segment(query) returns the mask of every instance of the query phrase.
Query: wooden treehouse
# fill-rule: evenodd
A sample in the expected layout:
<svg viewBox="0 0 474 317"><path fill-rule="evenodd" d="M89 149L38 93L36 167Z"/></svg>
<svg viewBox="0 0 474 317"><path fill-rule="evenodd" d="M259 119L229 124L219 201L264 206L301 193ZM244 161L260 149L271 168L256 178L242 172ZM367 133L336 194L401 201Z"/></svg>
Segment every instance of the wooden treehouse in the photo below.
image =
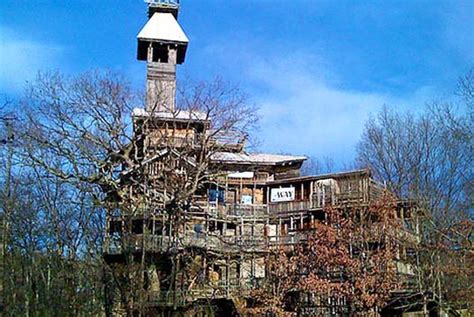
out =
<svg viewBox="0 0 474 317"><path fill-rule="evenodd" d="M149 4L149 20L138 35L137 59L147 62L146 107L133 112L134 124L136 163L134 167L123 165L123 196L128 198L118 201L108 214L104 247L104 258L113 268L139 268L127 272L129 279L139 281L132 305L151 316L184 313L211 316L225 303L238 301L243 291L260 284L266 277L265 255L274 248L304 243L306 231L314 227L315 222L324 220L326 207L341 208L363 208L380 198L385 190L383 186L372 179L370 171L364 169L332 174L305 176L300 175L300 169L306 157L302 156L250 153L244 151L245 138L228 131L213 133L209 114L199 109L177 109L176 104L176 66L185 62L188 39L178 23L178 1L153 0ZM179 201L179 190L189 185L189 179L196 179L202 176L195 173L202 166L206 166L205 176L189 195ZM412 269L400 262L400 272L412 275ZM411 216L401 208L401 218L408 223ZM201 154L205 152L208 157L204 161Z"/></svg>

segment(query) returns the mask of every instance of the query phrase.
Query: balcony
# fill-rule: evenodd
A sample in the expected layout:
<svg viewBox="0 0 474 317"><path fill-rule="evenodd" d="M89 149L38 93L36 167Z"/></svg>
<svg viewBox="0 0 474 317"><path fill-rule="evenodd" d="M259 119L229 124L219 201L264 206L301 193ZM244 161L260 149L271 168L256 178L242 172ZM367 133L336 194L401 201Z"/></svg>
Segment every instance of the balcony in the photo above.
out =
<svg viewBox="0 0 474 317"><path fill-rule="evenodd" d="M244 204L227 204L225 207L226 215L230 216L241 217L249 217L253 218L266 217L268 214L268 210L267 205L259 204L252 204L248 205Z"/></svg>
<svg viewBox="0 0 474 317"><path fill-rule="evenodd" d="M148 306L186 306L198 300L206 300L224 298L228 298L231 292L240 292L244 289L250 289L250 284L245 283L241 280L234 279L234 281L230 281L230 283L225 283L225 281L220 281L216 283L208 281L203 285L199 285L189 290L182 290L172 291L166 290L151 292L147 292L148 300Z"/></svg>
<svg viewBox="0 0 474 317"><path fill-rule="evenodd" d="M128 236L121 239L114 239L108 238L105 242L104 247L106 254L120 254L126 252L136 253L145 250L148 252L166 253L174 249L182 249L191 247L204 249L208 250L234 252L239 253L244 251L261 252L265 251L268 246L268 238L263 236L257 236L243 235L235 236L215 235L211 233L204 233L188 232L175 237L154 235L148 234L137 234Z"/></svg>
<svg viewBox="0 0 474 317"><path fill-rule="evenodd" d="M311 201L307 200L305 201L293 201L289 202L271 203L269 206L269 212L273 214L277 213L294 212L301 211L305 211L309 210L313 208L313 204Z"/></svg>
<svg viewBox="0 0 474 317"><path fill-rule="evenodd" d="M221 176L217 177L216 181L221 184L238 185L252 185L257 184L262 185L266 184L266 182L274 180L274 176L267 173L254 173L253 177L243 178L245 177L237 177Z"/></svg>
<svg viewBox="0 0 474 317"><path fill-rule="evenodd" d="M202 203L202 202L197 204L199 207L210 215L215 217L222 218L242 217L245 218L266 218L268 215L268 209L267 205L263 204L219 204L215 202L210 202Z"/></svg>
<svg viewBox="0 0 474 317"><path fill-rule="evenodd" d="M198 140L195 136L189 135L191 136L170 136L162 137L150 138L149 145L153 147L163 147L170 146L178 148L191 147L193 147L198 144Z"/></svg>
<svg viewBox="0 0 474 317"><path fill-rule="evenodd" d="M306 200L274 203L269 203L269 212L272 214L277 214L293 212L298 212L318 209L322 209L328 205L336 206L361 204L367 204L381 198L384 190L383 186L369 178L366 183L365 181L348 183L341 182L341 187L333 187L327 186L315 187Z"/></svg>
<svg viewBox="0 0 474 317"><path fill-rule="evenodd" d="M298 233L293 233L286 235L280 236L276 236L268 237L270 246L288 246L295 245L303 243L307 241L307 234L303 232L296 232Z"/></svg>

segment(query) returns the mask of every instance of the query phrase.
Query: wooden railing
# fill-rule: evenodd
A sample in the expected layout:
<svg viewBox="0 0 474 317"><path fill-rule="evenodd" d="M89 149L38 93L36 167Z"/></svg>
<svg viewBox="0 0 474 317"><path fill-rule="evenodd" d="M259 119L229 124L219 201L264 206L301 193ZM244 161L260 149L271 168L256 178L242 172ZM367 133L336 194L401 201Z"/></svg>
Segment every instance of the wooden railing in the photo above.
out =
<svg viewBox="0 0 474 317"><path fill-rule="evenodd" d="M255 217L264 217L268 215L268 210L267 205L259 204L253 204L249 205L241 204L227 204L225 209L228 216L232 216Z"/></svg>
<svg viewBox="0 0 474 317"><path fill-rule="evenodd" d="M155 139L150 139L150 146L168 146L181 147L194 146L197 142L196 137L191 135L189 136L165 136L159 137Z"/></svg>
<svg viewBox="0 0 474 317"><path fill-rule="evenodd" d="M215 283L206 280L206 284L194 287L188 290L179 290L173 291L165 290L150 292L147 293L148 305L171 306L185 306L192 302L202 299L209 300L223 298L228 298L232 292L242 291L244 289L248 288L246 283L242 283L242 281L234 283L227 283L224 281L219 281Z"/></svg>
<svg viewBox="0 0 474 317"><path fill-rule="evenodd" d="M263 173L255 173L254 177L250 178L244 178L232 177L220 176L216 179L218 183L223 184L228 184L237 185L241 184L244 185L263 184L274 179L273 174L271 177L269 174Z"/></svg>
<svg viewBox="0 0 474 317"><path fill-rule="evenodd" d="M299 244L307 240L307 234L302 232L298 232L298 233L288 235L268 237L270 246L286 245L290 245Z"/></svg>
<svg viewBox="0 0 474 317"><path fill-rule="evenodd" d="M181 249L189 247L202 248L202 249L233 252L239 252L252 250L255 251L265 251L268 247L268 237L260 236L242 235L234 236L216 235L208 233L203 233L189 232L176 237L165 236L146 234L137 234L122 238L121 240L113 240L109 238L104 245L105 252L109 254L120 254L124 252L139 252L143 250L151 252L167 252L173 249Z"/></svg>
<svg viewBox="0 0 474 317"><path fill-rule="evenodd" d="M333 205L335 206L349 204L366 204L370 202L378 200L383 196L384 186L371 179L366 179L359 182L351 188L341 189L333 187L327 186L315 188L309 200L274 203L269 203L269 213L280 213L304 211L312 209L318 209L323 208L328 205Z"/></svg>
<svg viewBox="0 0 474 317"><path fill-rule="evenodd" d="M301 211L308 210L312 208L311 202L309 201L292 201L290 202L272 203L269 205L269 209L270 213L280 213L297 211Z"/></svg>
<svg viewBox="0 0 474 317"><path fill-rule="evenodd" d="M206 213L218 217L243 217L264 218L271 214L277 214L291 212L297 212L323 208L328 205L333 205L335 206L348 204L367 203L381 198L383 194L384 189L382 185L368 178L358 186L351 189L335 189L330 187L318 188L313 192L310 199L305 200L264 204L234 204L230 203L222 204L207 201L205 197L201 197L193 203L196 212ZM137 215L146 213L150 215L164 210L164 206L157 205L152 208L136 210Z"/></svg>
<svg viewBox="0 0 474 317"><path fill-rule="evenodd" d="M199 203L200 208L207 212L210 215L223 218L232 217L257 218L265 218L268 214L268 209L267 205L261 204L219 204L215 202L209 202L203 203Z"/></svg>
<svg viewBox="0 0 474 317"><path fill-rule="evenodd" d="M385 186L384 185L379 183L372 179L370 179L369 182L369 200L372 201L376 201L381 198L382 198L385 188Z"/></svg>

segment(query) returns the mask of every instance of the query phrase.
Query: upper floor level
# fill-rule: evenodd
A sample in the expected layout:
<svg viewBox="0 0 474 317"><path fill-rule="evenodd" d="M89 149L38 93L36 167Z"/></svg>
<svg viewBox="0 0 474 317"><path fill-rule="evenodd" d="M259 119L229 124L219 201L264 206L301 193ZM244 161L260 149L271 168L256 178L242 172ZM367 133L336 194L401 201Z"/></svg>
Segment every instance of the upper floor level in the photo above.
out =
<svg viewBox="0 0 474 317"><path fill-rule="evenodd" d="M204 206L208 212L224 215L260 216L265 215L278 217L309 210L322 210L326 205L337 206L348 206L367 205L381 198L385 187L371 178L370 170L357 170L348 172L311 176L298 176L286 178L279 173L259 172L252 172L230 173L215 179L201 196L197 197L196 201L200 206ZM290 169L285 175L298 172Z"/></svg>

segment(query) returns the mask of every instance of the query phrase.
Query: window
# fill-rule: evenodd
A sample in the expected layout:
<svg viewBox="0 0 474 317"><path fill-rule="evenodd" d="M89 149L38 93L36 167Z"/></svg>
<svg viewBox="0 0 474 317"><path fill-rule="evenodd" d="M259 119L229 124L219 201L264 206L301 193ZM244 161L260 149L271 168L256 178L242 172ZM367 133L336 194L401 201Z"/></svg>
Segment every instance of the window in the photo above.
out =
<svg viewBox="0 0 474 317"><path fill-rule="evenodd" d="M153 62L168 63L168 48L167 46L163 46L155 43L153 45L153 49L152 60Z"/></svg>
<svg viewBox="0 0 474 317"><path fill-rule="evenodd" d="M222 204L225 203L225 192L224 190L212 189L210 190L209 191L209 196L208 200L211 202L216 202L216 201Z"/></svg>

